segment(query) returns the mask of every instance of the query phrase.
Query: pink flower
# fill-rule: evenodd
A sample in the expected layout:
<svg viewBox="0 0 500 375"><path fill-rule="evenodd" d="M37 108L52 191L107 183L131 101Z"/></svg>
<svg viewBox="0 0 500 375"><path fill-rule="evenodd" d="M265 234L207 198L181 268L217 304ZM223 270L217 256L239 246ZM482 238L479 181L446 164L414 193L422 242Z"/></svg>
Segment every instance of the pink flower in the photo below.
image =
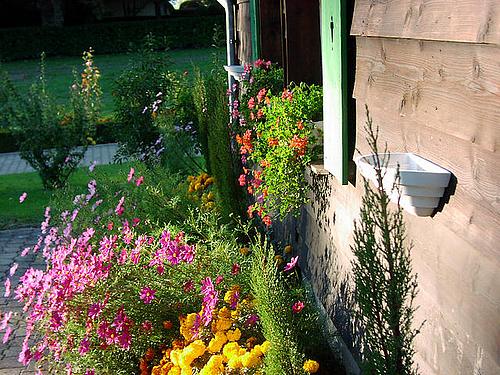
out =
<svg viewBox="0 0 500 375"><path fill-rule="evenodd" d="M24 192L20 195L19 200L19 202L22 203L24 202L27 196L27 194L28 193Z"/></svg>
<svg viewBox="0 0 500 375"><path fill-rule="evenodd" d="M119 216L121 216L123 214L124 210L123 206L125 198L125 197L122 196L120 199L118 204L115 209L115 213Z"/></svg>
<svg viewBox="0 0 500 375"><path fill-rule="evenodd" d="M232 273L232 275L236 275L240 272L241 268L242 267L238 264L236 263L232 265L231 275Z"/></svg>
<svg viewBox="0 0 500 375"><path fill-rule="evenodd" d="M301 312L304 307L305 306L303 302L299 301L297 301L292 305L292 309L293 313L297 313Z"/></svg>
<svg viewBox="0 0 500 375"><path fill-rule="evenodd" d="M89 172L93 172L95 168L96 164L97 166L97 161L94 160L91 164L88 169L89 169Z"/></svg>
<svg viewBox="0 0 500 375"><path fill-rule="evenodd" d="M14 263L11 267L9 271L9 275L12 277L16 272L18 268L18 264L16 263Z"/></svg>
<svg viewBox="0 0 500 375"><path fill-rule="evenodd" d="M90 347L90 342L88 338L89 337L84 337L80 343L79 350L79 354L83 356L84 355L89 351Z"/></svg>
<svg viewBox="0 0 500 375"><path fill-rule="evenodd" d="M139 224L141 220L138 218L133 218L132 221L132 223L134 227L138 225Z"/></svg>
<svg viewBox="0 0 500 375"><path fill-rule="evenodd" d="M7 343L13 330L12 330L11 326L8 326L6 329L5 333L3 337L2 343L4 344Z"/></svg>
<svg viewBox="0 0 500 375"><path fill-rule="evenodd" d="M145 177L141 176L137 179L136 179L135 183L138 188L143 182L144 180L144 178Z"/></svg>
<svg viewBox="0 0 500 375"><path fill-rule="evenodd" d="M127 182L131 182L131 181L133 178L135 173L135 169L133 168L131 168L128 174L127 181Z"/></svg>
<svg viewBox="0 0 500 375"><path fill-rule="evenodd" d="M1 322L0 323L0 331L6 329L8 325L13 314L13 312L12 311L8 311L10 312L5 313L3 318Z"/></svg>
<svg viewBox="0 0 500 375"><path fill-rule="evenodd" d="M224 278L223 275L218 275L215 280L215 284L217 285L221 283L222 282Z"/></svg>
<svg viewBox="0 0 500 375"><path fill-rule="evenodd" d="M155 297L156 290L154 290L149 287L145 287L141 289L140 294L140 299L146 304L150 304Z"/></svg>
<svg viewBox="0 0 500 375"><path fill-rule="evenodd" d="M298 256L294 257L292 257L290 262L285 265L284 270L285 272L288 271L292 270L296 265L298 260Z"/></svg>
<svg viewBox="0 0 500 375"><path fill-rule="evenodd" d="M7 278L5 281L4 286L5 284L5 292L4 297L6 298L10 296L11 288L11 283L10 278Z"/></svg>
<svg viewBox="0 0 500 375"><path fill-rule="evenodd" d="M95 319L101 314L103 310L104 304L100 303L95 303L91 304L88 310L88 317L94 320Z"/></svg>
<svg viewBox="0 0 500 375"><path fill-rule="evenodd" d="M249 327L253 326L260 320L257 314L251 314L246 320L244 324Z"/></svg>
<svg viewBox="0 0 500 375"><path fill-rule="evenodd" d="M152 330L152 324L149 320L145 320L142 324L141 326L144 331L148 332Z"/></svg>

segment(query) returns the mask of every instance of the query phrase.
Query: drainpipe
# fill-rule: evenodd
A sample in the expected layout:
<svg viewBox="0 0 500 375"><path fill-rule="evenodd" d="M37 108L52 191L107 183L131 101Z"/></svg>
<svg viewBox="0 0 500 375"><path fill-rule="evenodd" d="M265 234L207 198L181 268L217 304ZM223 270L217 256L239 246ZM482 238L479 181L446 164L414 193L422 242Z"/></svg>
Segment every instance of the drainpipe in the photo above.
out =
<svg viewBox="0 0 500 375"><path fill-rule="evenodd" d="M236 65L235 52L235 44L234 15L233 0L217 0L225 9L226 18L227 44L226 42L227 56L227 66ZM235 83L234 77L228 72L228 86L230 94L230 106L232 106L233 100L232 88ZM230 112L231 114L231 107Z"/></svg>

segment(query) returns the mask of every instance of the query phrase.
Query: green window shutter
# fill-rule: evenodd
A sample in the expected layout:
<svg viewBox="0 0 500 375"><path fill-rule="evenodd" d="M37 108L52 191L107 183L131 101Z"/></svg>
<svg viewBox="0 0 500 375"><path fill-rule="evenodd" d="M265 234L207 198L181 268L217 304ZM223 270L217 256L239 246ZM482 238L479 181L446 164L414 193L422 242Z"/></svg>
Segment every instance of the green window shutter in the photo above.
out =
<svg viewBox="0 0 500 375"><path fill-rule="evenodd" d="M324 106L323 114L324 138L324 167L337 178L343 184L347 184L348 168L347 116L347 66L346 49L347 41L346 0L321 0L321 34Z"/></svg>
<svg viewBox="0 0 500 375"><path fill-rule="evenodd" d="M250 16L251 24L252 46L252 60L254 61L260 58L261 53L260 36L260 26L259 21L260 17L259 8L259 0L250 0Z"/></svg>

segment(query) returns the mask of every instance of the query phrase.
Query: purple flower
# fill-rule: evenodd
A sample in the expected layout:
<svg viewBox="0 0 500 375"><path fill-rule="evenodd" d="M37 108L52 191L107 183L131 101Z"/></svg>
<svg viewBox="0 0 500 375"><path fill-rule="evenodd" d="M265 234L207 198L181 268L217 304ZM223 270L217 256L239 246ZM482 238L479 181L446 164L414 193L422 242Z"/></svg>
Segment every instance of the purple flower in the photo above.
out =
<svg viewBox="0 0 500 375"><path fill-rule="evenodd" d="M141 289L140 294L140 299L146 304L150 304L155 297L156 291L149 287L145 287Z"/></svg>
<svg viewBox="0 0 500 375"><path fill-rule="evenodd" d="M298 260L298 256L294 257L292 257L290 262L285 265L284 270L285 272L288 271L292 270L296 265Z"/></svg>
<svg viewBox="0 0 500 375"><path fill-rule="evenodd" d="M24 192L20 195L19 200L20 201L18 202L23 203L27 196L27 194L28 193Z"/></svg>
<svg viewBox="0 0 500 375"><path fill-rule="evenodd" d="M91 304L88 310L88 317L94 320L95 319L101 314L103 310L104 304L100 303L95 303Z"/></svg>
<svg viewBox="0 0 500 375"><path fill-rule="evenodd" d="M94 160L90 166L89 167L89 172L93 172L95 168L96 164L97 166L97 161Z"/></svg>
<svg viewBox="0 0 500 375"><path fill-rule="evenodd" d="M79 350L79 354L83 356L84 355L89 351L90 347L90 342L87 336L80 342Z"/></svg>

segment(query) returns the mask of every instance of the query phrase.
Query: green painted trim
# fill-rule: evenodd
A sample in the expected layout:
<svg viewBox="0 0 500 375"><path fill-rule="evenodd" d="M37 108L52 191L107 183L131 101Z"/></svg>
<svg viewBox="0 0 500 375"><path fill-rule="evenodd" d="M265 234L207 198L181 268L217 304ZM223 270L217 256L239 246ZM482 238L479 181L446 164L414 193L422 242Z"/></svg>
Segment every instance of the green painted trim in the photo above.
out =
<svg viewBox="0 0 500 375"><path fill-rule="evenodd" d="M348 93L347 50L347 40L348 36L347 23L347 13L346 9L347 7L346 0L340 0L341 22L341 54L342 58L341 62L342 66L341 68L342 72L342 81L341 85L342 89L342 184L346 185L348 182L349 157L348 153L349 149L348 134Z"/></svg>
<svg viewBox="0 0 500 375"><path fill-rule="evenodd" d="M251 24L252 46L252 58L255 62L255 60L259 59L261 53L260 32L260 25L259 21L260 17L259 6L259 0L250 0L250 20Z"/></svg>

